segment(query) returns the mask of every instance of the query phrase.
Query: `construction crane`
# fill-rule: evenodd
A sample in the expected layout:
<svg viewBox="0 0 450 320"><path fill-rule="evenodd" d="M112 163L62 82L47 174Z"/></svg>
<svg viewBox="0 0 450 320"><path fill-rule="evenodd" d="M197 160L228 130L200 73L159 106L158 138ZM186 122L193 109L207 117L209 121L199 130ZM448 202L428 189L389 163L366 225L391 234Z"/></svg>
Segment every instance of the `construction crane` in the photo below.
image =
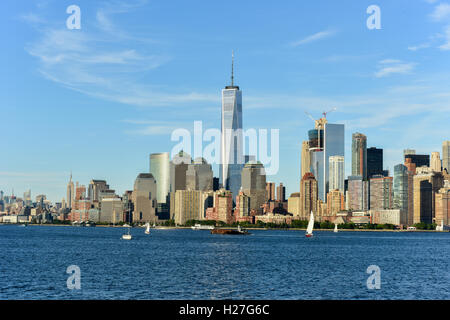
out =
<svg viewBox="0 0 450 320"><path fill-rule="evenodd" d="M325 119L327 114L333 112L334 110L335 112L337 108L335 107L330 110L326 112L324 112L322 113L323 117L323 119L324 117Z"/></svg>

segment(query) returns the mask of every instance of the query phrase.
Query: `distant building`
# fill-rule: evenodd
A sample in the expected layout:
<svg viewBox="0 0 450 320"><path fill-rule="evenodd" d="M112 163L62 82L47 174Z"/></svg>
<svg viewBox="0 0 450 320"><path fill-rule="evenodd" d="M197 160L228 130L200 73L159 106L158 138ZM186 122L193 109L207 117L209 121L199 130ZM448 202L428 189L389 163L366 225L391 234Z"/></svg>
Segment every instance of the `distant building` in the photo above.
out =
<svg viewBox="0 0 450 320"><path fill-rule="evenodd" d="M186 190L197 190L206 191L213 190L213 171L211 165L207 163L207 161L203 158L196 158L193 163L188 165L188 168L186 172Z"/></svg>
<svg viewBox="0 0 450 320"><path fill-rule="evenodd" d="M264 167L262 163L258 161L251 161L246 163L242 171L241 177L242 181L241 180L242 191L250 197L250 210L254 210L259 213L262 213L262 207L266 201L266 177Z"/></svg>
<svg viewBox="0 0 450 320"><path fill-rule="evenodd" d="M393 191L394 195L393 209L400 209L406 214L407 218L406 224L411 225L413 220L409 220L413 213L413 206L412 208L413 200L409 198L412 190L412 185L410 187L410 183L412 184L412 173L408 171L408 168L402 164L397 164L394 168Z"/></svg>
<svg viewBox="0 0 450 320"><path fill-rule="evenodd" d="M219 189L221 190L214 192L214 204L213 208L208 208L206 211L206 219L209 220L221 221L225 223L230 224L234 221L232 213L233 206L233 202L232 195L231 191L223 189Z"/></svg>
<svg viewBox="0 0 450 320"><path fill-rule="evenodd" d="M429 167L430 165L430 156L428 155L412 154L408 154L406 155L405 156L405 163L407 158L412 160L410 161L416 165L416 169L418 167L424 166Z"/></svg>
<svg viewBox="0 0 450 320"><path fill-rule="evenodd" d="M157 188L156 181L151 173L142 173L137 176L135 181L132 196L134 210L133 215L133 222L145 222L156 223L158 219L156 215L157 201Z"/></svg>
<svg viewBox="0 0 450 320"><path fill-rule="evenodd" d="M277 200L281 202L285 202L286 200L286 195L285 197L286 192L286 189L282 182L281 182L277 188L276 187L277 191Z"/></svg>
<svg viewBox="0 0 450 320"><path fill-rule="evenodd" d="M154 153L150 154L150 172L156 180L157 186L157 200L158 204L167 203L167 198L169 194L170 186L170 161L168 152L161 153Z"/></svg>
<svg viewBox="0 0 450 320"><path fill-rule="evenodd" d="M100 197L100 193L104 191L109 190L109 186L106 182L105 180L97 180L93 179L89 184L88 189L88 198L92 201L101 201Z"/></svg>
<svg viewBox="0 0 450 320"><path fill-rule="evenodd" d="M400 209L390 209L386 210L378 209L371 209L370 212L372 223L379 224L390 224L398 226L407 224L407 219L406 212Z"/></svg>
<svg viewBox="0 0 450 320"><path fill-rule="evenodd" d="M184 151L180 151L179 153L175 155L170 163L170 192L174 192L178 190L186 190L186 174L188 167L192 162L191 156Z"/></svg>
<svg viewBox="0 0 450 320"><path fill-rule="evenodd" d="M334 216L345 209L344 198L344 197L340 190L336 189L335 190L331 190L327 195L327 216Z"/></svg>
<svg viewBox="0 0 450 320"><path fill-rule="evenodd" d="M435 222L438 226L442 224L445 226L450 226L450 182L449 181L436 193L435 204L436 202L435 218Z"/></svg>
<svg viewBox="0 0 450 320"><path fill-rule="evenodd" d="M370 203L369 207L374 210L378 210L393 209L393 181L392 177L385 177L381 175L375 175L370 178L370 187L369 185L370 193Z"/></svg>
<svg viewBox="0 0 450 320"><path fill-rule="evenodd" d="M348 209L352 211L368 211L369 207L369 182L364 180L362 176L349 176L348 181Z"/></svg>
<svg viewBox="0 0 450 320"><path fill-rule="evenodd" d="M106 198L102 199L101 204L100 218L99 218L101 222L105 222L114 224L125 221L124 220L123 213L123 206L122 199L118 198Z"/></svg>
<svg viewBox="0 0 450 320"><path fill-rule="evenodd" d="M432 152L431 155L431 164L430 166L433 171L437 172L441 172L442 170L441 165L441 161L439 152Z"/></svg>
<svg viewBox="0 0 450 320"><path fill-rule="evenodd" d="M300 190L300 215L302 219L308 219L311 211L314 213L317 213L318 188L317 181L312 172L311 174L310 172L305 174L301 181Z"/></svg>
<svg viewBox="0 0 450 320"><path fill-rule="evenodd" d="M251 215L250 202L250 197L243 192L241 190L238 195L236 197L236 207L234 211L234 220L237 222L246 222L253 223L253 216Z"/></svg>
<svg viewBox="0 0 450 320"><path fill-rule="evenodd" d="M266 197L267 201L275 201L275 183L273 182L266 182Z"/></svg>
<svg viewBox="0 0 450 320"><path fill-rule="evenodd" d="M344 189L345 172L344 161L344 157L342 156L330 156L329 159L329 191L338 189L342 194L343 194L345 190Z"/></svg>
<svg viewBox="0 0 450 320"><path fill-rule="evenodd" d="M301 177L303 177L307 172L311 172L311 154L309 150L309 141L303 141L302 143L301 156Z"/></svg>
<svg viewBox="0 0 450 320"><path fill-rule="evenodd" d="M288 199L288 212L292 214L295 217L299 217L300 215L300 193L298 192L296 193L292 193Z"/></svg>
<svg viewBox="0 0 450 320"><path fill-rule="evenodd" d="M177 225L184 225L187 221L192 220L205 220L205 212L209 205L212 207L212 192L210 193L198 190L177 190L175 193L175 214L174 218Z"/></svg>
<svg viewBox="0 0 450 320"><path fill-rule="evenodd" d="M74 184L72 180L72 175L71 173L69 182L67 186L67 206L69 209L72 208L74 199L75 197L75 191Z"/></svg>
<svg viewBox="0 0 450 320"><path fill-rule="evenodd" d="M372 147L367 149L367 177L369 178L375 175L384 175L383 172L383 149L375 148L376 147Z"/></svg>
<svg viewBox="0 0 450 320"><path fill-rule="evenodd" d="M442 165L444 171L445 169L447 173L450 174L450 141L444 141L442 145Z"/></svg>
<svg viewBox="0 0 450 320"><path fill-rule="evenodd" d="M352 176L361 176L363 180L367 180L367 138L364 134L358 133L354 133L352 136Z"/></svg>
<svg viewBox="0 0 450 320"><path fill-rule="evenodd" d="M421 167L413 178L414 188L413 186L414 194L414 215L413 222L414 224L422 222L427 223L433 223L435 216L435 194L444 186L444 182L442 173L437 173L432 171L431 168Z"/></svg>

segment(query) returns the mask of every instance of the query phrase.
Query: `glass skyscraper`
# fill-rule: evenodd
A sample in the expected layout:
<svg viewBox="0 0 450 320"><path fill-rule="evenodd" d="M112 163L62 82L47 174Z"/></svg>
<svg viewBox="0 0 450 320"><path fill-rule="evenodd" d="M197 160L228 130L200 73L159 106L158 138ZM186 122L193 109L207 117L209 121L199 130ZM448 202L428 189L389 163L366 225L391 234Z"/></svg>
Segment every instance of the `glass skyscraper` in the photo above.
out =
<svg viewBox="0 0 450 320"><path fill-rule="evenodd" d="M157 186L157 199L158 203L165 203L169 192L170 176L169 161L170 163L169 155L168 151L161 153L156 153L150 154L150 172L156 180Z"/></svg>
<svg viewBox="0 0 450 320"><path fill-rule="evenodd" d="M394 196L394 209L400 209L404 211L404 212L408 212L409 194L409 186L408 184L409 176L407 167L402 164L397 164L399 165L394 166L394 178L393 182Z"/></svg>
<svg viewBox="0 0 450 320"><path fill-rule="evenodd" d="M221 153L220 176L220 180L224 188L231 191L233 196L233 202L240 189L241 183L241 171L244 165L243 146L242 117L242 93L238 86L234 86L233 63L232 64L231 85L222 90L222 109L221 132Z"/></svg>
<svg viewBox="0 0 450 320"><path fill-rule="evenodd" d="M383 149L375 148L376 147L372 147L367 149L367 177L369 178L375 175L383 175Z"/></svg>
<svg viewBox="0 0 450 320"><path fill-rule="evenodd" d="M321 133L316 135L320 142L314 144L314 135L312 135L312 129L309 134L310 138L311 164L311 171L317 180L318 186L318 198L325 202L326 202L326 195L329 190L329 160L330 156L344 156L344 140L345 136L343 124L337 124L323 123L323 130L316 128ZM314 151L314 147L317 150L318 149L322 151Z"/></svg>
<svg viewBox="0 0 450 320"><path fill-rule="evenodd" d="M352 136L352 176L362 176L363 180L367 180L367 139L365 135L360 133L354 133Z"/></svg>

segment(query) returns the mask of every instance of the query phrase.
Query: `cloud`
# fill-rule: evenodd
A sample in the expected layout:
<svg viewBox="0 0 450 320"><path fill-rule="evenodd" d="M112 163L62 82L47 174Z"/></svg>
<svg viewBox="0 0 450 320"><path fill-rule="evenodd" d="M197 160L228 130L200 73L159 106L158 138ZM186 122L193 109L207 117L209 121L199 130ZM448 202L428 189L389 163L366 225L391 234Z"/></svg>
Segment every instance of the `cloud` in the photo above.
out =
<svg viewBox="0 0 450 320"><path fill-rule="evenodd" d="M337 31L332 29L328 29L328 30L321 31L314 34L306 37L306 38L296 41L290 43L290 46L295 47L305 44L309 43L322 39L329 37L337 33Z"/></svg>
<svg viewBox="0 0 450 320"><path fill-rule="evenodd" d="M410 46L409 45L408 50L412 51L416 51L422 49L428 48L430 47L430 43L422 43L424 44L420 44L416 46Z"/></svg>
<svg viewBox="0 0 450 320"><path fill-rule="evenodd" d="M441 21L450 16L450 4L445 3L441 3L435 7L433 13L430 15L433 20L437 21Z"/></svg>
<svg viewBox="0 0 450 320"><path fill-rule="evenodd" d="M444 51L450 50L450 26L447 26L446 31L445 29L445 34L446 42L440 46L438 47L442 50L446 50Z"/></svg>
<svg viewBox="0 0 450 320"><path fill-rule="evenodd" d="M98 9L96 24L88 26L90 31L53 28L48 24L35 29L39 34L36 41L26 45L26 51L38 60L38 70L43 77L72 90L104 100L142 107L163 107L181 105L191 102L209 102L218 100L217 95L188 91L181 88L166 88L155 80L155 85L145 84L138 80L144 75L151 79L152 72L170 62L171 57L164 53L157 41L136 35L130 35L115 26L109 16L113 14L124 14L145 3L141 1L131 5L127 3L118 2L111 6ZM141 41L146 41L148 45L143 46Z"/></svg>
<svg viewBox="0 0 450 320"><path fill-rule="evenodd" d="M388 76L392 74L405 74L410 73L413 69L415 65L415 63L407 63L400 61L402 60L390 59L386 59L379 62L379 70L375 73L375 77L379 78Z"/></svg>

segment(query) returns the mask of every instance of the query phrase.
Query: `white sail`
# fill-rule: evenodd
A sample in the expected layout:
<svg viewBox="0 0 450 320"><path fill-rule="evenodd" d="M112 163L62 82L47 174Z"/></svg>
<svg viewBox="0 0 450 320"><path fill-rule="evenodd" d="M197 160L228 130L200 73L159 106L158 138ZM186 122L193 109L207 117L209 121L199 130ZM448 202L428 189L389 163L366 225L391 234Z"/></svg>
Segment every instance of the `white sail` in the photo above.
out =
<svg viewBox="0 0 450 320"><path fill-rule="evenodd" d="M147 221L146 225L146 229L145 233L148 234L150 233L150 225Z"/></svg>
<svg viewBox="0 0 450 320"><path fill-rule="evenodd" d="M314 216L312 210L311 212L310 217L306 232L308 234L312 234L314 223Z"/></svg>
<svg viewBox="0 0 450 320"><path fill-rule="evenodd" d="M334 232L338 232L338 226L339 225L335 224Z"/></svg>

